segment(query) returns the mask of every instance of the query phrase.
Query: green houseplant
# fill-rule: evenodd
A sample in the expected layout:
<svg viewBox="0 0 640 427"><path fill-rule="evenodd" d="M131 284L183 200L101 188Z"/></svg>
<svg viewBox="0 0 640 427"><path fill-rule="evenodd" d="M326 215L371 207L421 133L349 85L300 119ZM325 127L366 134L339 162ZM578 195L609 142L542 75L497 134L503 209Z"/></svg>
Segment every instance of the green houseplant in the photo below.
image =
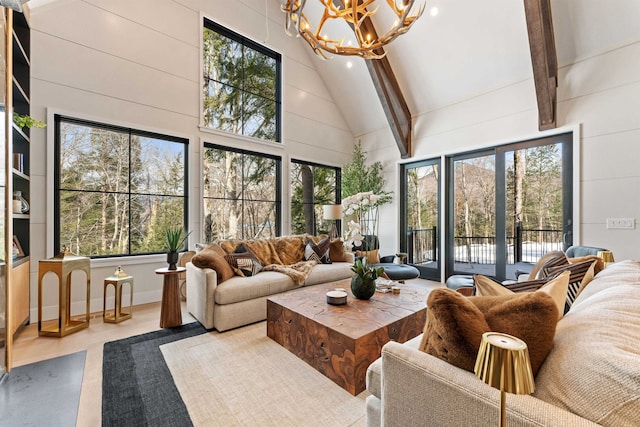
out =
<svg viewBox="0 0 640 427"><path fill-rule="evenodd" d="M358 258L350 269L355 273L351 280L351 290L354 296L359 299L369 300L374 295L376 288L375 280L384 273L384 269L381 267L374 267L366 262L366 258Z"/></svg>
<svg viewBox="0 0 640 427"><path fill-rule="evenodd" d="M43 121L35 119L28 115L21 115L17 113L13 113L13 119L14 123L20 128L33 128L31 127L39 128L43 128L47 126Z"/></svg>
<svg viewBox="0 0 640 427"><path fill-rule="evenodd" d="M168 270L175 270L177 269L176 265L178 261L178 251L184 248L184 245L187 239L191 232L186 233L182 227L171 227L166 230L165 235L165 241L167 252L167 261L169 265Z"/></svg>

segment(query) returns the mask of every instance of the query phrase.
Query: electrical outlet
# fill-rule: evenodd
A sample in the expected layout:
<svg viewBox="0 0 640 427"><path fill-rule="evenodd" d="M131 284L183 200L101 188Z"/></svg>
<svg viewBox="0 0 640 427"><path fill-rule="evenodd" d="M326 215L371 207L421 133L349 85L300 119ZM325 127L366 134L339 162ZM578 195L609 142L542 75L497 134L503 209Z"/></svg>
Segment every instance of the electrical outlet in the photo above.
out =
<svg viewBox="0 0 640 427"><path fill-rule="evenodd" d="M606 223L606 229L624 229L631 230L635 229L635 218L607 218Z"/></svg>

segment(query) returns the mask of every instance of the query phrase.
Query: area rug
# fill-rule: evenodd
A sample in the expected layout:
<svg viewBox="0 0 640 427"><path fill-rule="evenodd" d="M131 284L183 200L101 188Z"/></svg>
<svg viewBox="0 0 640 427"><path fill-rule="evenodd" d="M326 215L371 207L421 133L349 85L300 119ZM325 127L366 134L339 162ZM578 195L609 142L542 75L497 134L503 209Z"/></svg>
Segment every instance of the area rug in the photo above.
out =
<svg viewBox="0 0 640 427"><path fill-rule="evenodd" d="M355 397L345 390L266 336L266 321L222 333L211 332L163 345L161 350L194 426L341 426L364 425L366 390Z"/></svg>
<svg viewBox="0 0 640 427"><path fill-rule="evenodd" d="M0 385L0 426L66 426L75 427L76 423L85 364L86 351L78 352L13 368Z"/></svg>
<svg viewBox="0 0 640 427"><path fill-rule="evenodd" d="M171 342L195 336L207 332L200 324L196 322L175 328L167 329L140 335L121 340L105 343L103 353L102 426L188 426L192 425L187 412L158 346Z"/></svg>

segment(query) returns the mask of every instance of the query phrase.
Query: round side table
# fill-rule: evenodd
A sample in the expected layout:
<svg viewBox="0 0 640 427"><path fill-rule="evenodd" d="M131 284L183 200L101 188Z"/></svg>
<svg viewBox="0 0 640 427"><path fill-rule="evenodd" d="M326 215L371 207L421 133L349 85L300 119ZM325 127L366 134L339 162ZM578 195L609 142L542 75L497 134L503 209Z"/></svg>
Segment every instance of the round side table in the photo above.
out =
<svg viewBox="0 0 640 427"><path fill-rule="evenodd" d="M177 267L177 270L170 270L166 268L155 269L155 273L164 276L160 320L160 328L170 328L180 326L182 325L182 320L180 303L179 280L179 275L187 269L183 267Z"/></svg>

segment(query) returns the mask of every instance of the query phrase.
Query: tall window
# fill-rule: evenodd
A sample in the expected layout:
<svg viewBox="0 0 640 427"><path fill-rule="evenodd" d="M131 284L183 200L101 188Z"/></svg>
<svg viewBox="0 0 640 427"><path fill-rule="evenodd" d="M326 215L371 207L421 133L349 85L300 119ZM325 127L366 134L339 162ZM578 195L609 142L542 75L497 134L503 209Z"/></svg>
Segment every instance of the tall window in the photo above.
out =
<svg viewBox="0 0 640 427"><path fill-rule="evenodd" d="M179 138L55 115L55 122L55 233L54 252L65 245L76 254L95 257L103 256L157 253L164 251L164 230L168 227L185 226L187 215L187 140Z"/></svg>
<svg viewBox="0 0 640 427"><path fill-rule="evenodd" d="M280 55L205 18L203 33L203 125L214 129L276 142L280 142L280 99L281 59Z"/></svg>
<svg viewBox="0 0 640 427"><path fill-rule="evenodd" d="M292 222L291 227L294 234L306 233L311 234L329 233L331 223L322 219L322 205L340 203L340 168L325 166L293 160L291 166L291 214Z"/></svg>
<svg viewBox="0 0 640 427"><path fill-rule="evenodd" d="M274 237L280 235L280 203L281 161L279 157L239 150L234 150L206 143L203 155L203 166L204 182L203 189L204 207L203 214L204 234L206 242L229 238L250 239Z"/></svg>

